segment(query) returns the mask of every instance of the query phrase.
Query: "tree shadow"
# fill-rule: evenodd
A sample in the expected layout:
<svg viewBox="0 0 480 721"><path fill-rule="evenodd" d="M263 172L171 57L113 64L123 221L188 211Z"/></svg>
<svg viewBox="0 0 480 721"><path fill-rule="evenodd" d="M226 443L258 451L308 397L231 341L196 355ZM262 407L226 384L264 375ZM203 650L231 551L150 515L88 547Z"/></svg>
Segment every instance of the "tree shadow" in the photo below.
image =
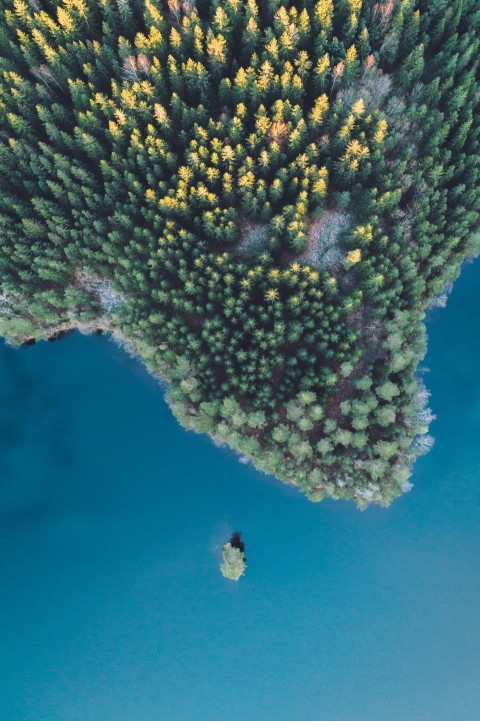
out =
<svg viewBox="0 0 480 721"><path fill-rule="evenodd" d="M241 551L242 554L244 554L245 544L241 539L241 533L237 532L233 532L232 534L229 542L232 547L236 548Z"/></svg>
<svg viewBox="0 0 480 721"><path fill-rule="evenodd" d="M49 343L52 343L62 339L71 334L72 331L70 329L66 330L62 330L55 333L49 337L47 339Z"/></svg>

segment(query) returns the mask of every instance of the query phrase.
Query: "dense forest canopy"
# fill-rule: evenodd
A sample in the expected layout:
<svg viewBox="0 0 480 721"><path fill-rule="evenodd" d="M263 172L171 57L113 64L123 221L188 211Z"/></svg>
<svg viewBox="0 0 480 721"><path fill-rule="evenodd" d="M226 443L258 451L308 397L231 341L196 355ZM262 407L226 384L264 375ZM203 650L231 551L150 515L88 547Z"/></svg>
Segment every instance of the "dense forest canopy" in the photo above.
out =
<svg viewBox="0 0 480 721"><path fill-rule="evenodd" d="M353 498L362 509L371 502L386 505L408 487L413 458L429 447L427 395L413 375L425 349L423 311L457 275L465 257L476 252L479 205L479 10L477 0L196 0L3 0L0 16L0 332L17 343L82 325L119 332L166 381L173 411L183 426L206 432L253 460L255 466L301 488L311 498Z"/></svg>

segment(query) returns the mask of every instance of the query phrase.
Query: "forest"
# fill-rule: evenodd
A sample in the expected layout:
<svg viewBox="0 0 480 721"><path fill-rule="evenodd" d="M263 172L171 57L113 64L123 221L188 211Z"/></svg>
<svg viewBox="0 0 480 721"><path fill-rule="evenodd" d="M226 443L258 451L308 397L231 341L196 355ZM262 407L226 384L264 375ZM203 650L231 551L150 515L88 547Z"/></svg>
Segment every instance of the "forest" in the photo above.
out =
<svg viewBox="0 0 480 721"><path fill-rule="evenodd" d="M428 393L415 372L426 348L424 312L458 276L463 262L480 251L479 110L480 7L477 0L122 0L3 0L0 18L0 334L18 345L76 328L109 331L124 339L165 383L172 412L185 428L209 434L267 473L298 487L310 500L353 499L361 510L373 503L385 506L409 488L413 460L430 447Z"/></svg>

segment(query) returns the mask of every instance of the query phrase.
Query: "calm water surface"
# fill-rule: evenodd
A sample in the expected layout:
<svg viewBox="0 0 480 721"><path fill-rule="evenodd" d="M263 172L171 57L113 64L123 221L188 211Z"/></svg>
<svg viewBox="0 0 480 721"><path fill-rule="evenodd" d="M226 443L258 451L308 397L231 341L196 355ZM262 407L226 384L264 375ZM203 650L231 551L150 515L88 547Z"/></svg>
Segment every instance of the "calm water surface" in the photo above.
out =
<svg viewBox="0 0 480 721"><path fill-rule="evenodd" d="M472 721L479 718L480 697L479 530L480 482L480 263L466 267L445 309L430 313L426 383L432 392L431 405L438 418L431 429L436 438L435 450L416 464L413 490L387 510L372 508L361 514L351 504L328 502L314 506L288 488L238 463L230 452L214 448L205 438L184 432L169 414L161 389L138 364L104 338L73 335L55 344L44 343L17 351L0 346L0 716L3 721ZM219 548L234 530L241 531L246 544L248 574L236 585L223 579L218 570Z"/></svg>

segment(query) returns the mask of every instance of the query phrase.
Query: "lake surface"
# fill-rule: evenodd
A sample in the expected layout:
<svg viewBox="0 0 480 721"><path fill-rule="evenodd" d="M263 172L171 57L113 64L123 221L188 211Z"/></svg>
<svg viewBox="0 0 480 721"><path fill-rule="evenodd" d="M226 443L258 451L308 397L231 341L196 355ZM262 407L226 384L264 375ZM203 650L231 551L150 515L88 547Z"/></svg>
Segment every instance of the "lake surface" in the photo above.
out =
<svg viewBox="0 0 480 721"><path fill-rule="evenodd" d="M372 507L362 514L346 502L310 504L294 491L238 462L229 451L215 448L206 438L181 430L163 401L163 391L139 364L105 338L74 335L54 344L45 343L19 350L0 346L0 716L3 721L384 721L472 721L479 718L480 696L480 303L480 263L466 267L445 308L430 312L426 382L432 394L434 450L416 464L413 490L386 510ZM233 531L241 531L246 545L247 575L236 585L222 578L218 569L220 547Z"/></svg>

